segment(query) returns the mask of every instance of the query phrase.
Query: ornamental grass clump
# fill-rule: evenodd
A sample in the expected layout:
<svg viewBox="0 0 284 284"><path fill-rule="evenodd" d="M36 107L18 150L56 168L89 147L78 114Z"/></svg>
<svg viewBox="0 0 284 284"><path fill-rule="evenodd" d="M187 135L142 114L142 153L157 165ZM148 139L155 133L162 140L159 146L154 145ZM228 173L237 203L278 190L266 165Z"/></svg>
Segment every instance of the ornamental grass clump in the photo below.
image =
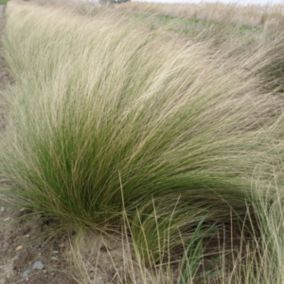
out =
<svg viewBox="0 0 284 284"><path fill-rule="evenodd" d="M171 39L167 34L157 34L113 14L99 14L94 17L86 17L61 8L41 7L30 4L10 3L7 12L7 21L4 42L5 57L16 82L5 94L9 104L9 125L2 144L1 161L1 174L10 180L9 196L20 205L55 219L73 228L106 228L110 230L119 229L126 214L134 241L143 255L146 251L145 262L162 262L161 250L177 255L187 250L187 243L198 232L205 243L218 250L217 242L226 240L220 237L220 232L235 237L254 232L251 222L246 222L248 214L254 219L253 205L262 190L253 186L255 179L265 188L273 174L271 170L281 159L277 145L282 118L280 112L274 112L279 98L261 89L262 76L257 77L255 71L242 68L250 59L245 56L228 64L223 62L222 51L212 53L205 42L185 44L181 41Z"/></svg>

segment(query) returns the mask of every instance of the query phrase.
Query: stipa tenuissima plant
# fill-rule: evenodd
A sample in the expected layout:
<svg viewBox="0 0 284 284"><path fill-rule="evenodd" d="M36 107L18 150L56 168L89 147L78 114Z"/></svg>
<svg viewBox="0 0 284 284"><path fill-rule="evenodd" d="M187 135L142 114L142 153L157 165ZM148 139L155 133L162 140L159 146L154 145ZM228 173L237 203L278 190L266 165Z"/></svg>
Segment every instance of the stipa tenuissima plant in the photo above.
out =
<svg viewBox="0 0 284 284"><path fill-rule="evenodd" d="M72 226L77 225L82 227L117 226L125 209L138 249L154 252L150 259L159 260L159 245L170 251L178 250L186 240L191 239L198 224L202 224L199 232L208 232L209 241L217 240L220 229L235 227L242 223L252 202L251 184L256 166L266 169L266 174L260 178L264 186L271 166L280 157L274 147L274 134L279 128L272 125L270 114L278 99L260 92L259 79L254 77L255 72L245 71L239 66L246 58L229 66L209 52L205 43L185 46L178 42L169 41L166 36L148 32L126 21L103 16L88 18L64 10L11 3L8 10L4 47L8 63L16 83L5 93L10 101L9 126L1 155L1 174L10 179L13 190L11 195L24 206L52 217Z"/></svg>

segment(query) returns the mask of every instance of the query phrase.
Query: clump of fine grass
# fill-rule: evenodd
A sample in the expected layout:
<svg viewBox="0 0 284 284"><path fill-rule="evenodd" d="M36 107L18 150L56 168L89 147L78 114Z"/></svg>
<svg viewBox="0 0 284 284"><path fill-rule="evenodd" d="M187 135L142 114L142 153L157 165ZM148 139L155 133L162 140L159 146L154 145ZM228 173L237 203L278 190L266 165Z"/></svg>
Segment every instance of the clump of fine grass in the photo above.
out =
<svg viewBox="0 0 284 284"><path fill-rule="evenodd" d="M267 189L267 195L262 195L254 205L254 209L258 216L253 227L261 232L254 235L250 242L244 242L246 236L243 236L239 248L233 246L234 239L230 239L230 247L225 247L220 243L218 254L212 255L206 253L202 236L204 232L200 232L202 222L192 231L192 237L184 249L184 256L179 262L171 263L166 259L158 265L154 263L149 267L145 267L143 257L136 242L130 238L126 238L129 224L126 219L121 237L117 235L103 236L99 233L93 234L78 234L71 244L70 258L75 279L80 283L89 284L108 280L108 274L114 275L112 279L112 283L165 283L169 284L178 283L227 283L241 284L260 283L283 283L283 201L281 196L283 181L279 180L272 180L271 186ZM159 256L164 259L166 251L160 247ZM148 250L145 256L150 256L152 251ZM104 269L106 263L109 270ZM248 211L247 219L251 218Z"/></svg>
<svg viewBox="0 0 284 284"><path fill-rule="evenodd" d="M259 177L263 188L269 183L270 169L282 158L274 145L278 143L280 128L281 113L275 112L272 122L271 114L279 103L278 97L272 96L261 88L262 78L256 76L255 70L243 70L242 65L250 62L249 58L243 57L229 65L224 63L221 50L213 55L205 42L185 46L181 43L168 40L167 36L157 35L117 17L99 15L93 18L88 18L60 9L23 4L11 3L8 8L6 31L4 42L7 61L16 82L5 95L10 102L9 124L1 155L1 174L11 181L11 197L23 206L57 219L70 226L87 228L119 228L122 221L122 212L126 212L133 239L145 263L160 263L182 255L197 233L206 251L209 244L214 254L218 253L220 246L216 244L222 231L226 235L221 242L234 233L234 237L253 234L253 227L246 219L248 208L252 208L259 194L252 190L255 168L259 166L265 173ZM184 274L185 279L192 278L192 274ZM161 257L161 251L165 251L165 257ZM186 259L183 264L188 267Z"/></svg>

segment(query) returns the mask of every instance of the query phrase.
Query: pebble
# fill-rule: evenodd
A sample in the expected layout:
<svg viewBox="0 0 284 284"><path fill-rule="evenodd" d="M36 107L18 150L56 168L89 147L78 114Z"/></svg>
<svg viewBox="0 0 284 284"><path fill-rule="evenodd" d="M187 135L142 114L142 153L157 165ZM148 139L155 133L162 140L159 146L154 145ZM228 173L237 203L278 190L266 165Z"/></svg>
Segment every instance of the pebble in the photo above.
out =
<svg viewBox="0 0 284 284"><path fill-rule="evenodd" d="M4 212L5 210L4 206L3 208L2 206L0 209L1 212Z"/></svg>
<svg viewBox="0 0 284 284"><path fill-rule="evenodd" d="M42 261L38 260L40 261L35 261L33 264L32 269L35 270L42 270L44 267L44 263L43 265Z"/></svg>
<svg viewBox="0 0 284 284"><path fill-rule="evenodd" d="M22 244L21 246L20 244L19 246L17 246L15 250L18 251L22 250L23 248Z"/></svg>
<svg viewBox="0 0 284 284"><path fill-rule="evenodd" d="M24 277L22 278L26 278L25 279L29 277L29 274L33 271L30 269L28 269L24 271L22 275Z"/></svg>

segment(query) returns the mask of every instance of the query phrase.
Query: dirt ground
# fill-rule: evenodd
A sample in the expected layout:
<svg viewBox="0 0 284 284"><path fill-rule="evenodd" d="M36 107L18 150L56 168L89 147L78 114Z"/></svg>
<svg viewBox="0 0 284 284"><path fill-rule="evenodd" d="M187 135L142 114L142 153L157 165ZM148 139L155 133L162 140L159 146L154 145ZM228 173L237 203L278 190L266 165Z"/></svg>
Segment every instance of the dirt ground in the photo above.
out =
<svg viewBox="0 0 284 284"><path fill-rule="evenodd" d="M37 216L29 215L24 210L13 208L3 200L3 196L0 192L0 284L15 284L19 283L42 284L48 283L51 284L71 284L76 283L67 273L68 264L66 262L65 252L69 243L67 235L60 238L47 237L48 232L46 222ZM6 124L4 99L1 93L12 81L9 76L3 57L3 51L0 47L0 139L4 138ZM0 32L2 37L5 18L3 6L0 6ZM4 177L0 177L0 190L3 186L7 182Z"/></svg>

